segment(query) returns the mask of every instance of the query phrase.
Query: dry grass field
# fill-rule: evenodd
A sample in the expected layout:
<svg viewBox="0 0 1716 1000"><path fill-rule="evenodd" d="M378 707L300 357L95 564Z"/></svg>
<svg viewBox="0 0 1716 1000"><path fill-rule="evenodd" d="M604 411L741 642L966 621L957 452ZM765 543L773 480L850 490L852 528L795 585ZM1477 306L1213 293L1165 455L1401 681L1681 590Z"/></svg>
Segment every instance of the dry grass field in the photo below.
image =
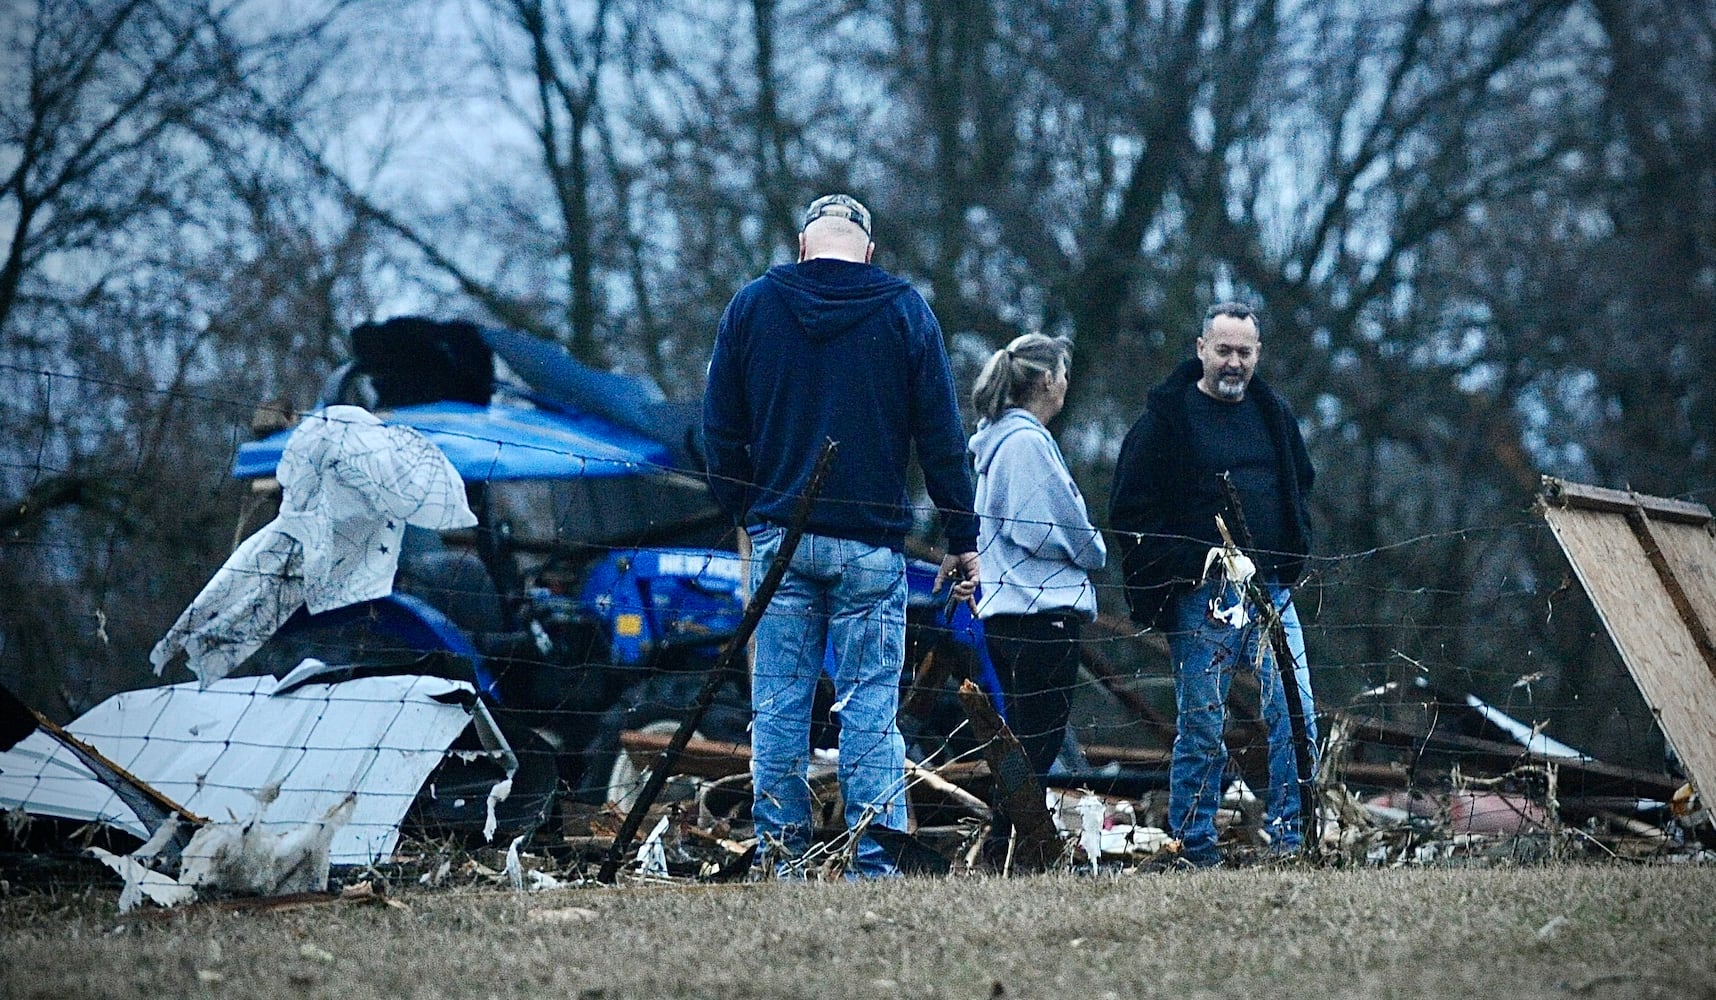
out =
<svg viewBox="0 0 1716 1000"><path fill-rule="evenodd" d="M0 995L8 998L321 997L742 998L766 997L1081 998L1177 997L1716 997L1716 866L1555 866L1387 870L1252 870L1185 873L910 880L885 884L573 887L530 894L495 888L395 889L395 905L328 904L273 913L210 908L117 916L115 891L102 887L10 892L0 903Z"/></svg>

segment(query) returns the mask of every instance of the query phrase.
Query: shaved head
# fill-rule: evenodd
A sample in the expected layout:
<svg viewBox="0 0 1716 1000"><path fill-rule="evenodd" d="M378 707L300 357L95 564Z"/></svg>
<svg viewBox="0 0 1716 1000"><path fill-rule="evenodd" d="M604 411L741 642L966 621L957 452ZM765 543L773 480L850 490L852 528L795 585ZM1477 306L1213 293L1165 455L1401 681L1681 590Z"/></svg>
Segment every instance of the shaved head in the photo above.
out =
<svg viewBox="0 0 1716 1000"><path fill-rule="evenodd" d="M826 215L812 219L801 232L799 238L801 261L819 258L828 258L868 263L874 246L867 232L859 225L848 219Z"/></svg>

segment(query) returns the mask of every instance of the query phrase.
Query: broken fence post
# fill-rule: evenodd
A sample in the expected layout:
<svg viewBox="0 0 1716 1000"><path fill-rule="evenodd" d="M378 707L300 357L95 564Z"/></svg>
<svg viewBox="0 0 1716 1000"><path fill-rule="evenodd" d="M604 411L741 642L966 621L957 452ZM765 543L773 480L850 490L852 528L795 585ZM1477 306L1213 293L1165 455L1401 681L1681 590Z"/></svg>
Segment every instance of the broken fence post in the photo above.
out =
<svg viewBox="0 0 1716 1000"><path fill-rule="evenodd" d="M1048 811L1043 792L1030 763L1017 739L995 710L987 694L971 680L965 680L959 688L959 698L972 724L975 735L983 742L983 754L993 774L996 790L996 802L1012 824L1017 839L1012 858L1022 869L1045 870L1058 862L1064 852L1058 829Z"/></svg>
<svg viewBox="0 0 1716 1000"><path fill-rule="evenodd" d="M837 442L827 440L774 560L748 603L743 618L717 661L711 668L686 718L681 722L672 739L651 768L649 777L617 833L598 873L598 881L608 885L615 882L624 857L641 826L644 817L664 786L674 762L685 747L736 660L743 654L750 639L791 561L837 449Z"/></svg>

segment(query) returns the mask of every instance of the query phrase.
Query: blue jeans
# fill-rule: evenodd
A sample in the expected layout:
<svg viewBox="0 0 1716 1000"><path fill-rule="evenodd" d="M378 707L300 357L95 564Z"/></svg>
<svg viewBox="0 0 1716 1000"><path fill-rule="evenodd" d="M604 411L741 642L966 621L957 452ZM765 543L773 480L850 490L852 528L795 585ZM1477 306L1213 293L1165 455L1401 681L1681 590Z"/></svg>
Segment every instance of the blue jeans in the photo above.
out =
<svg viewBox="0 0 1716 1000"><path fill-rule="evenodd" d="M900 679L904 664L907 585L904 557L897 551L860 542L805 533L758 627L752 683L754 820L765 863L786 864L809 848L813 827L808 771L812 706L828 646L832 646L839 735L839 778L848 830L864 822L899 831L906 830L905 746L896 724ZM759 584L780 547L785 529L771 526L752 533L752 590ZM858 840L855 870L860 877L889 877L898 872L882 847L866 834Z"/></svg>
<svg viewBox="0 0 1716 1000"><path fill-rule="evenodd" d="M1259 675L1262 715L1269 741L1268 765L1269 783L1265 800L1268 831L1279 850L1296 851L1302 846L1299 782L1314 780L1314 776L1298 774L1284 687L1261 623L1254 619L1240 630L1209 616L1209 602L1217 584L1207 582L1175 600L1169 643L1173 659L1178 719L1170 769L1169 821L1172 835L1181 840L1185 858L1198 865L1219 861L1214 816L1223 792L1228 755L1223 739L1228 691L1235 671L1254 669L1260 645L1263 651ZM1305 716L1305 729L1315 759L1316 733L1310 679L1299 620L1285 588L1267 585L1270 597L1280 613ZM1222 607L1230 607L1238 597L1234 587L1224 585Z"/></svg>

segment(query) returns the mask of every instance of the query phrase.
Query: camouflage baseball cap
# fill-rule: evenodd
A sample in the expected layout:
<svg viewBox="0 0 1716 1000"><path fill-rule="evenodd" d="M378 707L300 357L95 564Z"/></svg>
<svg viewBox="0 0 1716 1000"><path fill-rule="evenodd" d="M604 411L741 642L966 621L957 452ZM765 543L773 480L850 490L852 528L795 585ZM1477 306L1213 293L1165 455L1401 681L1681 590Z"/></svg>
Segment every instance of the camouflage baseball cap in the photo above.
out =
<svg viewBox="0 0 1716 1000"><path fill-rule="evenodd" d="M846 219L856 224L868 235L872 234L871 214L865 206L852 196L842 193L835 193L822 196L812 201L805 211L801 228L808 226L812 221L825 216Z"/></svg>

